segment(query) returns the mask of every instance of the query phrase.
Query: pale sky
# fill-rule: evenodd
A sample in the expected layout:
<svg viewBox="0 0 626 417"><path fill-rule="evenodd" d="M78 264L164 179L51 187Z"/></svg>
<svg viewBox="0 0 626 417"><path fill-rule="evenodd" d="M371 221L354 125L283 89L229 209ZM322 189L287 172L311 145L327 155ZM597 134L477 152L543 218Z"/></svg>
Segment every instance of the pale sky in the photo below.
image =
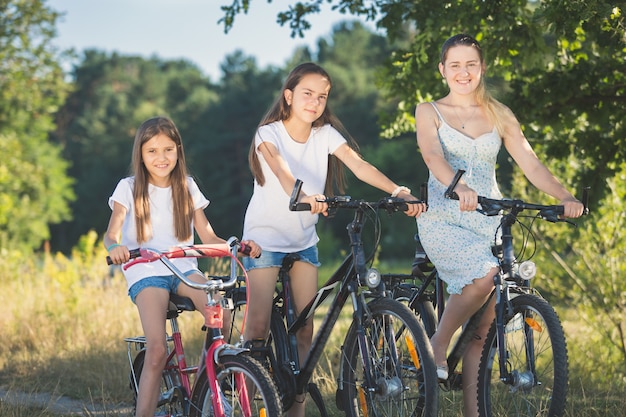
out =
<svg viewBox="0 0 626 417"><path fill-rule="evenodd" d="M53 43L61 49L73 48L80 52L89 47L110 52L148 57L155 55L162 59L172 59L185 58L199 66L215 82L221 75L219 66L227 55L239 49L249 56L253 56L261 68L271 65L282 66L297 47L307 45L314 49L318 38L330 36L334 24L344 20L355 20L354 16L340 14L331 10L329 4L323 4L321 13L310 17L312 28L306 32L304 38L291 38L289 26L280 26L276 21L277 12L286 10L293 1L283 0L273 0L270 4L265 0L251 0L248 15L238 15L230 32L225 35L222 24L216 23L223 16L220 6L231 4L230 0L50 0L46 3L56 11L66 13L57 23L58 36ZM374 29L374 23L361 20L369 27Z"/></svg>

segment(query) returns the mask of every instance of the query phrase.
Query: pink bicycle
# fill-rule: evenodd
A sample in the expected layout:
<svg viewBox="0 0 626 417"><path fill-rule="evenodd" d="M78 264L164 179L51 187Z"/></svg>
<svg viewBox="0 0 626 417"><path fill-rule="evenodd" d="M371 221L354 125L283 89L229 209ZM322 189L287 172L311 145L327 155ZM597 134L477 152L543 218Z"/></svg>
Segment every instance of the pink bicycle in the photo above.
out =
<svg viewBox="0 0 626 417"><path fill-rule="evenodd" d="M163 374L157 416L186 417L232 417L236 416L253 417L282 416L282 407L273 382L266 369L258 362L249 356L249 350L225 343L222 333L223 308L232 308L232 300L216 300L215 295L220 291L233 286L237 280L240 268L245 273L237 257L238 251L243 252L243 246L233 237L225 244L195 245L182 247L166 252L143 248L131 250L131 261L124 266L126 268L137 263L160 261L165 265L185 284L191 287L204 290L207 294L207 303L204 310L206 338L199 364L191 366L187 364L184 348L177 321L178 315L185 311L195 311L192 299L171 294L167 318L170 324L171 335L166 335L169 352ZM180 257L211 258L230 257L230 274L226 276L209 276L207 282L200 284L189 280L169 259ZM145 357L146 341L144 336L124 338L128 346L128 357L131 368L130 385L136 397Z"/></svg>

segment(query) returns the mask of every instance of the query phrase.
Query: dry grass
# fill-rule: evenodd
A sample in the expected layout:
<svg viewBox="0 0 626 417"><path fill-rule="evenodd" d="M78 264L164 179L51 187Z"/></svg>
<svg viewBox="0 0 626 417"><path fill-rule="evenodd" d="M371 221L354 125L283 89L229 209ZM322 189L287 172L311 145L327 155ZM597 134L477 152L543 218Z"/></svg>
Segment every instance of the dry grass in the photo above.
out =
<svg viewBox="0 0 626 417"><path fill-rule="evenodd" d="M124 416L131 399L127 376L129 367L124 337L140 334L140 326L136 309L127 296L125 281L119 273L112 274L103 261L105 253L92 243L84 253L77 252L69 259L62 256L49 256L36 260L23 259L17 254L0 253L0 291L5 299L0 325L3 341L0 345L0 387L4 393L19 392L36 397L43 393L50 396L50 404L27 401L0 401L0 416L36 416L47 417L58 415L50 405L61 396L80 400L84 405L83 415ZM593 347L584 342L591 330L577 320L573 309L562 314L570 348L570 360L572 371L567 416L590 417L621 414L626 407L624 395L626 381L613 379L605 375L603 380L589 379L589 370L602 368L601 363L593 362ZM340 321L314 375L315 380L325 397L331 416L343 415L335 408L335 370L340 347L348 327L350 310L348 305L345 318ZM196 359L203 334L199 329L203 321L198 314L185 314L181 321L188 357ZM460 393L441 393L442 416L460 416L459 407ZM310 403L308 416L317 415Z"/></svg>

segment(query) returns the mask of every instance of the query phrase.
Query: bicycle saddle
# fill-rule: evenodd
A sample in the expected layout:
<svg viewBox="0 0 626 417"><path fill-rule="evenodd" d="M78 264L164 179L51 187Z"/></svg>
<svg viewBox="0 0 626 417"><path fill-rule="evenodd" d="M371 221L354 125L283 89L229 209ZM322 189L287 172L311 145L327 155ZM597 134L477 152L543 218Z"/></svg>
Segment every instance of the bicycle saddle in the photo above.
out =
<svg viewBox="0 0 626 417"><path fill-rule="evenodd" d="M186 311L194 311L195 307L192 300L188 297L184 297L174 293L170 293L170 303L168 309L168 313L167 318L169 319L177 316L179 312ZM170 317L171 314L174 317Z"/></svg>
<svg viewBox="0 0 626 417"><path fill-rule="evenodd" d="M411 275L422 278L435 269L433 265L421 244L418 234L415 234L414 238L416 242L416 247L415 256L412 265Z"/></svg>

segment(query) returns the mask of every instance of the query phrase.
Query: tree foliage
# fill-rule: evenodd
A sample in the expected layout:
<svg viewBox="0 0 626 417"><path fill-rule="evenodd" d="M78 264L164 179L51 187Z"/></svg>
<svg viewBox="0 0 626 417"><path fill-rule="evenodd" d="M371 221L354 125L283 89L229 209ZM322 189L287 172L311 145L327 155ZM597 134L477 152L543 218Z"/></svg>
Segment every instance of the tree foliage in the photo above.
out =
<svg viewBox="0 0 626 417"><path fill-rule="evenodd" d="M55 35L55 25L58 15L38 0L27 1L5 0L0 2L0 153L2 157L0 161L0 248L15 247L27 249L37 248L50 236L49 225L71 218L68 202L73 199L72 181L67 174L68 163L62 158L60 147L49 143L47 135L54 127L53 115L63 101L67 88L59 62L61 56L49 43Z"/></svg>
<svg viewBox="0 0 626 417"><path fill-rule="evenodd" d="M487 61L487 80L496 96L517 114L527 137L540 157L559 178L579 195L583 185L592 187L591 201L592 216L578 220L579 228L574 230L563 225L535 224L542 249L534 257L544 278L537 281L542 290L576 306L585 319L596 329L590 342L600 347L602 358L595 358L584 371L596 379L623 378L626 373L625 322L626 300L626 268L623 256L626 246L623 203L625 197L626 121L626 24L623 5L610 0L504 0L488 2L480 0L427 0L413 1L377 0L310 0L296 2L278 16L279 23L290 25L294 37L311 27L306 16L319 12L325 2L333 9L373 20L396 44L379 73L381 92L387 100L396 104L383 123L382 130L386 137L397 137L414 131L413 111L417 103L446 95L447 89L437 69L441 43L456 33L468 33L481 42ZM511 174L512 187L507 196L541 202L546 198L529 186L518 169ZM247 12L250 0L232 0L229 6L223 6L225 16L223 21L226 31L233 25L237 14ZM598 373L597 363L617 365L616 373ZM379 153L379 166L386 166L384 153ZM406 160L399 156L394 167Z"/></svg>
<svg viewBox="0 0 626 417"><path fill-rule="evenodd" d="M54 227L55 248L68 251L77 241L79 237L92 228L102 232L106 227L110 214L107 204L108 198L119 180L130 173L131 153L135 131L145 119L158 115L167 115L173 119L183 134L184 142L206 139L206 126L203 130L194 129L207 106L218 99L212 86L195 65L185 61L163 61L157 58L147 59L131 56L121 56L116 53L109 54L95 50L88 50L83 53L82 62L73 70L74 88L57 115L57 128L51 138L56 142L63 145L65 158L73 163L69 173L77 179L75 190L78 197L72 208L74 220Z"/></svg>
<svg viewBox="0 0 626 417"><path fill-rule="evenodd" d="M389 117L384 126L386 135L391 137L414 130L413 110L416 103L445 94L446 89L437 70L440 44L451 35L463 32L473 35L481 42L487 58L489 79L498 97L519 115L527 135L537 150L548 158L574 157L582 164L573 181L592 185L597 199L606 191L603 181L614 174L617 162L626 159L626 127L623 121L626 117L626 75L623 70L626 59L626 30L623 5L610 0L550 0L454 1L422 0L414 2L387 0L310 0L297 2L278 15L278 22L291 26L294 37L310 27L307 16L319 12L324 3L343 13L362 16L374 21L393 40L410 36L410 43L393 51L381 74L381 83L389 98L398 101L397 109ZM250 0L232 0L230 5L221 7L226 15L222 21L227 31L235 22L235 15L248 11Z"/></svg>

